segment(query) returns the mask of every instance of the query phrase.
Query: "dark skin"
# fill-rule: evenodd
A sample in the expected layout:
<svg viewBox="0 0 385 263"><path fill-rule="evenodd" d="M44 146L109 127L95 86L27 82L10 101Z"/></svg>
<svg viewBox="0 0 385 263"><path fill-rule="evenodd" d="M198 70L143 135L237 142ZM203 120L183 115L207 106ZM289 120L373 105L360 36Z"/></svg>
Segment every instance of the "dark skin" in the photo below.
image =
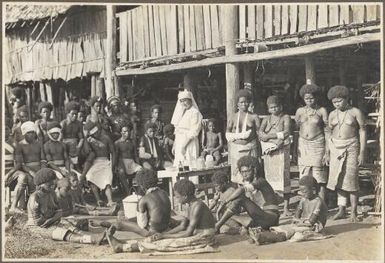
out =
<svg viewBox="0 0 385 263"><path fill-rule="evenodd" d="M189 204L188 217L183 220L178 226L169 231L165 233L159 233L152 236L152 240L156 240L168 238L179 238L191 236L193 235L195 230L201 230L214 228L215 224L215 220L210 210L204 202L194 196L181 195L178 191L175 191L175 196L181 204Z"/></svg>
<svg viewBox="0 0 385 263"><path fill-rule="evenodd" d="M48 141L47 132L47 127L53 120L50 118L51 114L51 110L48 108L42 108L40 113L41 119L37 120L36 120L35 124L36 124L38 128L37 131L37 135L40 142L43 143L47 141Z"/></svg>
<svg viewBox="0 0 385 263"><path fill-rule="evenodd" d="M50 141L44 144L44 150L48 164L49 167L61 173L61 172L60 168L56 165L55 165L54 161L62 161L65 165L67 171L70 171L70 164L65 144L59 141L51 141L50 139ZM55 140L59 137L59 133L52 133L51 137L52 136Z"/></svg>
<svg viewBox="0 0 385 263"><path fill-rule="evenodd" d="M164 147L165 159L171 161L175 160L174 159L174 155L172 154L172 150L175 138L175 134L174 136L173 132L168 132L165 136L164 143Z"/></svg>
<svg viewBox="0 0 385 263"><path fill-rule="evenodd" d="M63 139L71 138L75 138L78 140L78 144L76 146L76 150L78 155L80 150L83 145L84 139L83 131L81 121L80 123L77 119L78 113L76 110L71 110L71 111L67 113L67 118L61 122L61 125L63 129Z"/></svg>

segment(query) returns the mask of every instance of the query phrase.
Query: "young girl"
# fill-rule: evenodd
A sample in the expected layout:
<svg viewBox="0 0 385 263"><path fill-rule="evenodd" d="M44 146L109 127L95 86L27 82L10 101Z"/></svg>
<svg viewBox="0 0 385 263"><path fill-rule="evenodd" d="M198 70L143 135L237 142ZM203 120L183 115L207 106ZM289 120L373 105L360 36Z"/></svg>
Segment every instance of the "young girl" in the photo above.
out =
<svg viewBox="0 0 385 263"><path fill-rule="evenodd" d="M282 191L284 195L284 215L291 215L291 214L288 208L291 188L290 183L290 141L289 137L290 133L290 116L282 112L283 108L282 104L277 96L270 96L267 100L268 111L271 115L264 119L263 119L260 130L260 137L264 161L265 175L267 181L268 181L275 191Z"/></svg>
<svg viewBox="0 0 385 263"><path fill-rule="evenodd" d="M214 119L210 119L207 124L207 128L208 130L204 135L202 138L202 146L203 152L202 150L201 156L205 158L207 154L208 155L212 155L213 156L215 161L215 165L217 165L221 158L220 150L223 148L222 136L220 132L216 132L215 125L215 121Z"/></svg>

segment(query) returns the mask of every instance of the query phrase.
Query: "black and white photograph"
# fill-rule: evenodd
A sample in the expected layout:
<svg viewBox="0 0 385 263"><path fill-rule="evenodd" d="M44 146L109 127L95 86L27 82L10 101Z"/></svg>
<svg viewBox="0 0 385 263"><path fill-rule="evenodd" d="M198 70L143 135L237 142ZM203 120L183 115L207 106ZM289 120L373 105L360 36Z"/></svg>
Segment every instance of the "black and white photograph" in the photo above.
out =
<svg viewBox="0 0 385 263"><path fill-rule="evenodd" d="M184 3L70 2L9 2L2 2L1 145L1 189L2 261L54 261L237 262L346 262L384 262L384 170L383 5L382 1L362 2L188 2Z"/></svg>

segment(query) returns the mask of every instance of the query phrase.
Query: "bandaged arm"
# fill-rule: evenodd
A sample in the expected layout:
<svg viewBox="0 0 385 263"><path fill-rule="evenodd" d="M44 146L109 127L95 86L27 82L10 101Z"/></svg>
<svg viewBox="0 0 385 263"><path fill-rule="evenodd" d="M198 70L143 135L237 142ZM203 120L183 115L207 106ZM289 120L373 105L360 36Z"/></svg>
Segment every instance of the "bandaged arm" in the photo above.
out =
<svg viewBox="0 0 385 263"><path fill-rule="evenodd" d="M248 131L240 133L238 133L226 132L226 139L229 141L233 141L241 139L247 139L250 135L252 130L248 130Z"/></svg>
<svg viewBox="0 0 385 263"><path fill-rule="evenodd" d="M148 215L147 208L143 199L144 198L141 198L138 203L137 210L137 222L138 226L142 229L144 229L147 227L149 220Z"/></svg>

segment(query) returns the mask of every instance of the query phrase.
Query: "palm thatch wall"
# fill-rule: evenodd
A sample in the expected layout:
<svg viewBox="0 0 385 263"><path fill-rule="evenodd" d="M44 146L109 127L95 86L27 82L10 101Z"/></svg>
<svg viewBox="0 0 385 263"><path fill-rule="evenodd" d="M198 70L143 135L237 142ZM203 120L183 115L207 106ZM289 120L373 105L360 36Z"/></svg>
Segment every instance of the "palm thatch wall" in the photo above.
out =
<svg viewBox="0 0 385 263"><path fill-rule="evenodd" d="M105 8L98 6L76 6L34 5L24 6L8 4L6 10L6 31L4 45L6 68L5 83L9 84L24 81L37 81L62 79L66 81L92 73L103 73L105 60L106 30L106 13Z"/></svg>

